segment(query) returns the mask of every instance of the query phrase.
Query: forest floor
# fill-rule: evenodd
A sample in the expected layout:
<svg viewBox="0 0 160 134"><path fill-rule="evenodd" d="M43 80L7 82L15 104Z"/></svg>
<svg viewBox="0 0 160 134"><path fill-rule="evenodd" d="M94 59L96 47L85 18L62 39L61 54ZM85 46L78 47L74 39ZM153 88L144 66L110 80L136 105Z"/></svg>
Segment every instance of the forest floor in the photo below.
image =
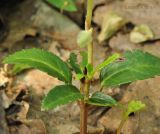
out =
<svg viewBox="0 0 160 134"><path fill-rule="evenodd" d="M79 32L84 26L85 11L79 1L78 3L77 1L78 11L73 13L65 12L62 14L42 0L11 0L11 4L0 3L0 61L9 54L22 49L33 48L42 48L54 53L59 56L64 60L68 59L70 52L79 53L79 47L77 46L76 39ZM1 69L0 74L0 134L79 134L79 109L76 103L70 104L47 112L41 111L41 101L45 94L53 87L62 83L56 79L51 77L44 73L35 69L31 69L22 72L14 76L5 76ZM160 0L104 0L95 0L92 24L94 29L94 67L100 63L110 55L116 52L121 53L129 50L140 49L156 56L160 57ZM117 88L110 88L103 91L112 96L120 102L126 104L133 99L140 100L147 105L146 109L139 113L132 115L126 123L123 129L123 134L160 134L160 77L157 77L149 79L135 82L131 84L127 84ZM89 134L115 134L117 128L121 120L122 112L120 109L113 107L114 108L102 107L89 107L89 117L88 122ZM97 38L100 33L105 16L109 11L113 11L124 17L129 22L108 40L99 43ZM147 24L152 30L155 36L155 40L145 42L137 44L133 43L129 40L129 36L134 27L140 24ZM96 75L91 87L93 91L100 88L99 82ZM75 79L74 82L76 86L80 85ZM3 69L2 61L0 64Z"/></svg>

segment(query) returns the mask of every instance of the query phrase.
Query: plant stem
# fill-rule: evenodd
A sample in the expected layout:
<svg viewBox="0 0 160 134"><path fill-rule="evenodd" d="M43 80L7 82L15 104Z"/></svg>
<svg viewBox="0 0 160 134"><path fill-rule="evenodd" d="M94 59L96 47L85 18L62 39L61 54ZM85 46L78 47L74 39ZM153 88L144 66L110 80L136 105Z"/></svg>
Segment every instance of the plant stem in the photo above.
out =
<svg viewBox="0 0 160 134"><path fill-rule="evenodd" d="M89 30L91 27L92 14L93 4L93 0L88 0L87 5L87 12L85 24L85 30ZM91 64L93 63L93 42L89 44L88 47L88 63Z"/></svg>
<svg viewBox="0 0 160 134"><path fill-rule="evenodd" d="M88 111L88 107L86 102L85 101L89 99L89 95L90 83L91 81L87 79L85 79L84 86L83 85L84 90L81 89L81 92L82 90L85 97L82 101L81 99L80 106L80 134L87 134L87 125ZM91 27L92 14L93 4L93 0L87 0L87 13L85 23L85 30L89 30ZM89 64L93 64L93 42L89 44L88 45L88 62Z"/></svg>
<svg viewBox="0 0 160 134"><path fill-rule="evenodd" d="M81 0L81 3L84 4L85 0Z"/></svg>
<svg viewBox="0 0 160 134"><path fill-rule="evenodd" d="M87 0L87 12L85 24L85 30L89 30L91 27L92 14L93 4L93 0Z"/></svg>
<svg viewBox="0 0 160 134"><path fill-rule="evenodd" d="M121 119L123 120L121 121L119 126L117 130L117 134L121 134L122 129L127 119L128 118L123 118L125 119Z"/></svg>
<svg viewBox="0 0 160 134"><path fill-rule="evenodd" d="M80 104L80 110L81 108L80 113L80 134L87 134L87 119L88 113L87 115L88 111L87 104L83 101L81 101Z"/></svg>
<svg viewBox="0 0 160 134"><path fill-rule="evenodd" d="M85 24L85 30L89 30L91 27L92 14L93 6L93 0L88 0L87 3L87 12ZM89 45L88 43L88 62L89 64L93 64L93 43L92 41Z"/></svg>

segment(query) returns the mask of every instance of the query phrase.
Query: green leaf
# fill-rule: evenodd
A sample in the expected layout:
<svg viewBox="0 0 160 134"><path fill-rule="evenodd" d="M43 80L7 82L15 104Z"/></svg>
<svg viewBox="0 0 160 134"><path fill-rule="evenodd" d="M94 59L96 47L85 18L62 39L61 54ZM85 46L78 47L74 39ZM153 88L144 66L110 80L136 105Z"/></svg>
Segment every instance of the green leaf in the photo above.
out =
<svg viewBox="0 0 160 134"><path fill-rule="evenodd" d="M83 74L76 74L76 79L79 80L80 80L86 76Z"/></svg>
<svg viewBox="0 0 160 134"><path fill-rule="evenodd" d="M53 109L61 105L67 104L78 100L83 98L83 97L80 93L80 92L75 86L71 85L59 85L61 86L57 86L52 89L47 95L44 99L42 103L42 109L46 110Z"/></svg>
<svg viewBox="0 0 160 134"><path fill-rule="evenodd" d="M119 54L115 54L113 55L108 58L102 63L100 64L94 69L92 65L88 64L87 67L88 77L91 78L93 77L95 73L105 67L119 58L121 56Z"/></svg>
<svg viewBox="0 0 160 134"><path fill-rule="evenodd" d="M83 51L79 54L81 54L82 58L81 66L82 70L88 65L88 56L87 52Z"/></svg>
<svg viewBox="0 0 160 134"><path fill-rule="evenodd" d="M15 65L14 65L12 70L11 71L12 74L15 75L27 69L30 69L31 67L27 65L23 64L17 64Z"/></svg>
<svg viewBox="0 0 160 134"><path fill-rule="evenodd" d="M130 115L131 113L139 111L145 108L146 105L140 101L136 101L134 100L129 103L126 111L125 114L126 117Z"/></svg>
<svg viewBox="0 0 160 134"><path fill-rule="evenodd" d="M82 73L81 68L80 70L80 65L77 64L77 55L73 53L70 54L69 62L73 70L78 74Z"/></svg>
<svg viewBox="0 0 160 134"><path fill-rule="evenodd" d="M110 96L106 95L101 92L95 92L91 97L87 103L92 105L103 106L111 106L109 107L117 105L117 101Z"/></svg>
<svg viewBox="0 0 160 134"><path fill-rule="evenodd" d="M97 66L95 70L97 71L100 70L111 63L118 59L120 56L119 54L115 54L113 55L108 58L102 63Z"/></svg>
<svg viewBox="0 0 160 134"><path fill-rule="evenodd" d="M79 34L77 38L77 43L80 47L81 48L88 46L88 43L89 45L92 41L92 31L94 30L91 29L89 30L82 30Z"/></svg>
<svg viewBox="0 0 160 134"><path fill-rule="evenodd" d="M77 11L77 10L76 6L74 2L76 1L74 0L47 0L48 2L58 8L68 11Z"/></svg>
<svg viewBox="0 0 160 134"><path fill-rule="evenodd" d="M142 80L150 78L155 76L160 75L160 58L159 58L148 53L143 52L139 50L136 50L132 52L126 52L123 59L119 61L116 61L112 63L106 67L102 69L100 77L102 86L106 86L111 87L120 85L138 80Z"/></svg>
<svg viewBox="0 0 160 134"><path fill-rule="evenodd" d="M89 64L86 66L87 70L87 74L89 78L91 78L93 73L93 65L91 64Z"/></svg>
<svg viewBox="0 0 160 134"><path fill-rule="evenodd" d="M40 70L45 72L54 77L57 77L58 79L63 81L67 83L71 83L72 79L71 71L70 70L66 63L63 61L57 56L49 52L43 50L37 49L27 49L29 50L24 50L17 52L16 53L9 56L4 59L5 64L6 63L13 64L24 64L34 68L36 68Z"/></svg>

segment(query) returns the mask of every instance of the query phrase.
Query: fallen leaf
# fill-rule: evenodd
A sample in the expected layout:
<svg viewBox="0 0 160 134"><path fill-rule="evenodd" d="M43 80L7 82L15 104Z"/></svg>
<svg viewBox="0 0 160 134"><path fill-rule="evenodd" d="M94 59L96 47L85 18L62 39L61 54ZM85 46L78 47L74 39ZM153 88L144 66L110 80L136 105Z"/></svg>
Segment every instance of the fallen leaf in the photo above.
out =
<svg viewBox="0 0 160 134"><path fill-rule="evenodd" d="M121 27L125 25L126 21L124 18L113 12L109 12L104 18L103 20L101 30L102 28L101 32L98 37L99 42L101 42L108 39L114 35Z"/></svg>
<svg viewBox="0 0 160 134"><path fill-rule="evenodd" d="M145 24L141 24L141 25L136 26L130 34L130 41L134 43L139 43L154 39L154 35L152 31L149 26Z"/></svg>

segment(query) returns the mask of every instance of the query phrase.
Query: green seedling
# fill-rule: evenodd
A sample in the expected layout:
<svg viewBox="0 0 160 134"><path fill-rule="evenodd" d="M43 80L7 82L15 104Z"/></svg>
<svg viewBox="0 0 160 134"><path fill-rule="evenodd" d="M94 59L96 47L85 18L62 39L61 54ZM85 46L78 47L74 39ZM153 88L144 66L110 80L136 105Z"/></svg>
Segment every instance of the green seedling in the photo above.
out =
<svg viewBox="0 0 160 134"><path fill-rule="evenodd" d="M123 116L118 129L117 132L117 134L121 134L122 129L125 123L129 117L130 114L133 113L137 112L145 108L145 104L144 104L140 101L136 101L132 100L134 101L129 102L128 106L126 107L122 105L123 106L119 106L122 108L123 112Z"/></svg>
<svg viewBox="0 0 160 134"><path fill-rule="evenodd" d="M83 31L77 40L85 45L81 44L79 45L87 48L87 52L81 52L82 60L79 64L77 60L77 55L72 53L69 58L68 62L63 61L59 57L52 53L44 50L36 49L29 49L20 51L8 56L4 59L4 63L13 64L22 64L27 65L30 67L38 69L45 72L54 77L65 83L65 84L54 87L50 91L44 98L42 102L42 110L49 110L60 106L66 104L73 102L78 102L80 109L80 134L87 134L87 129L88 107L89 105L106 106L112 107L113 106L118 106L118 102L112 97L107 95L102 92L103 87L114 87L119 86L123 84L134 82L134 81L147 79L155 76L160 75L160 58L154 56L148 53L143 52L139 50L131 51L126 52L124 55L115 54L107 58L104 62L100 64L96 67L93 66L93 41L91 37L92 34L86 32L92 31L91 22L92 18L93 0L87 0L87 13L85 23L85 29L86 33ZM100 77L101 87L95 92L91 94L90 87L93 79L96 72L100 72ZM76 85L73 85L72 80L73 77L72 72L76 73L76 77L80 83L80 87ZM131 103L126 113L127 117L130 111L134 112L138 106ZM83 33L87 34L88 40L82 35Z"/></svg>

